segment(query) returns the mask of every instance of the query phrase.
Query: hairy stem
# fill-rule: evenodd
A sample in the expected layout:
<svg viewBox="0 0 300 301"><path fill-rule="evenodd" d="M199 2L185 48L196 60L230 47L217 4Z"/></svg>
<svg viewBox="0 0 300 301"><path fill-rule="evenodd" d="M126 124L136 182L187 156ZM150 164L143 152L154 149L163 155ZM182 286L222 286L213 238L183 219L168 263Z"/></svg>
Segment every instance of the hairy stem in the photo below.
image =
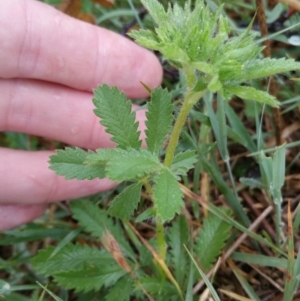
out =
<svg viewBox="0 0 300 301"><path fill-rule="evenodd" d="M181 108L172 131L169 142L167 148L164 163L165 166L170 167L172 162L179 139L182 130L189 112L192 107L203 95L206 91L206 89L202 91L192 91L196 81L195 72L194 68L189 66L184 66L184 71L186 78L187 85L186 94ZM161 257L165 261L167 246L164 236L164 227L159 217L156 217L156 231L158 247L158 251Z"/></svg>
<svg viewBox="0 0 300 301"><path fill-rule="evenodd" d="M164 262L166 258L166 256L167 244L165 240L164 233L164 227L163 223L159 217L156 217L156 232L158 251L159 255ZM147 192L151 198L152 200L153 198L153 191L151 185L148 180L144 182L144 186L145 186Z"/></svg>
<svg viewBox="0 0 300 301"><path fill-rule="evenodd" d="M165 158L164 163L167 167L170 167L174 156L175 150L177 146L180 134L185 122L187 116L189 112L190 108L190 107L186 97L185 99L179 114L172 131L167 149Z"/></svg>
<svg viewBox="0 0 300 301"><path fill-rule="evenodd" d="M164 262L166 258L167 244L165 240L164 231L164 226L162 222L158 217L156 220L156 233L158 248L158 252L161 258L162 258Z"/></svg>
<svg viewBox="0 0 300 301"><path fill-rule="evenodd" d="M187 93L182 105L181 109L174 126L172 131L167 149L165 158L164 163L165 166L169 167L171 166L175 151L178 144L179 138L186 119L191 108L204 94L206 91L206 89L198 92L193 92Z"/></svg>

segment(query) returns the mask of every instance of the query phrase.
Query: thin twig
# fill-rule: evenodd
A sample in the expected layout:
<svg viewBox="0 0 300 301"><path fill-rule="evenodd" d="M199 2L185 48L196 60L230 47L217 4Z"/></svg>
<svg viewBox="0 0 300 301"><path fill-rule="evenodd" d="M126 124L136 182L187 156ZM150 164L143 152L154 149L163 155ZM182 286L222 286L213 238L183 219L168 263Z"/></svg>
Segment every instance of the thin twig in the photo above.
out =
<svg viewBox="0 0 300 301"><path fill-rule="evenodd" d="M281 292L285 291L284 290L279 284L270 277L264 273L259 269L254 266L255 265L250 264L251 267L259 274L264 278L272 285L278 290Z"/></svg>
<svg viewBox="0 0 300 301"><path fill-rule="evenodd" d="M256 216L260 216L260 210L257 209L253 203L252 199L251 198L248 193L249 192L243 191L241 192L243 199L244 200L245 200ZM274 239L276 238L276 235L271 225L265 220L264 221L263 219L262 224L270 236Z"/></svg>

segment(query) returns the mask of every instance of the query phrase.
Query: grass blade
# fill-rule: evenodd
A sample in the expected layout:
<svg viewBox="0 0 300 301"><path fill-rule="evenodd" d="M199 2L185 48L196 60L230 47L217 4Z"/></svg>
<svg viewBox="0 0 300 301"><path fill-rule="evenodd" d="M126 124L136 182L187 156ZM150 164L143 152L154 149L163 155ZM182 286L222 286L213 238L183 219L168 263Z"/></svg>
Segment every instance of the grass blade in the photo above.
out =
<svg viewBox="0 0 300 301"><path fill-rule="evenodd" d="M214 300L217 301L221 301L216 291L211 283L205 274L199 267L197 263L185 245L185 248L187 252L197 269L202 278L209 289L211 293Z"/></svg>
<svg viewBox="0 0 300 301"><path fill-rule="evenodd" d="M44 290L45 291L52 297L53 297L55 301L63 301L63 300L50 291L44 286L40 283L38 282L37 282L39 286L41 286Z"/></svg>
<svg viewBox="0 0 300 301"><path fill-rule="evenodd" d="M273 257L257 254L244 253L238 252L234 252L231 256L232 259L237 261L244 262L248 264L253 264L262 266L266 266L278 268L286 269L287 265L287 260L284 258L279 258Z"/></svg>

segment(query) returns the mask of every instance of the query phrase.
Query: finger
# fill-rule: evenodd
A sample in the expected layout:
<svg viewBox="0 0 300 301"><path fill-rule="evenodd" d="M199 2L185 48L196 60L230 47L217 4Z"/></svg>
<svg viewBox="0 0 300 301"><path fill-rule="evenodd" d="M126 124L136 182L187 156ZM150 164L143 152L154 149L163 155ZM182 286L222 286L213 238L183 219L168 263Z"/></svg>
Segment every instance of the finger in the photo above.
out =
<svg viewBox="0 0 300 301"><path fill-rule="evenodd" d="M50 151L43 151L33 152L16 150L12 150L0 148L0 203L5 204L40 204L50 202L76 198L89 195L108 190L117 185L107 179L99 180L85 180L81 181L75 180L65 180L63 177L55 175L54 171L49 170L49 156L54 153Z"/></svg>
<svg viewBox="0 0 300 301"><path fill-rule="evenodd" d="M91 92L98 84L103 83L110 85L116 85L130 97L145 97L148 93L140 83L141 81L152 88L160 84L162 76L162 69L156 57L150 52L138 46L126 38L107 30L72 18L51 7L37 1L23 0L1 0L0 21L0 61L2 62L0 70L0 78L31 78L54 82L69 86L74 88Z"/></svg>
<svg viewBox="0 0 300 301"><path fill-rule="evenodd" d="M41 205L0 205L0 231L8 230L26 223L31 221L43 214L47 207L48 206L43 204Z"/></svg>
<svg viewBox="0 0 300 301"><path fill-rule="evenodd" d="M92 102L93 95L91 93L78 91L64 86L32 80L0 80L1 101L0 104L0 130L21 132L50 138L81 147L93 149L103 147L111 147L114 145L110 140L110 135L106 133L103 126L99 124L99 119L93 112L94 106ZM136 110L136 119L140 122L139 129L141 132L141 138L144 138L145 120L145 110Z"/></svg>

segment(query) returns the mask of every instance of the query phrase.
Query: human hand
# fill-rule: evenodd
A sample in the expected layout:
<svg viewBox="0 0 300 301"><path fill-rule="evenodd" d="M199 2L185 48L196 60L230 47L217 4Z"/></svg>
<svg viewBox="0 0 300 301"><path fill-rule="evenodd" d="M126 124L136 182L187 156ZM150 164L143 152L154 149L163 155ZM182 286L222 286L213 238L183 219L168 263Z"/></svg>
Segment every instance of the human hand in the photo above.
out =
<svg viewBox="0 0 300 301"><path fill-rule="evenodd" d="M126 93L129 98L147 97L147 92L140 83L140 80L152 88L160 84L162 76L162 71L158 61L153 54L135 44L127 39L107 30L74 19L65 15L51 7L33 0L1 0L0 21L0 89L1 93L0 112L0 130L21 132L62 141L68 144L91 149L114 146L108 135L93 113L92 92L99 84L106 83L111 86L115 85ZM49 202L64 200L92 194L112 188L115 184L106 179L88 181L66 180L48 169L48 161L52 151L25 151L0 148L0 230L8 229L30 221L42 214ZM144 129L145 112L140 109L137 113L137 120L141 122L140 131Z"/></svg>

